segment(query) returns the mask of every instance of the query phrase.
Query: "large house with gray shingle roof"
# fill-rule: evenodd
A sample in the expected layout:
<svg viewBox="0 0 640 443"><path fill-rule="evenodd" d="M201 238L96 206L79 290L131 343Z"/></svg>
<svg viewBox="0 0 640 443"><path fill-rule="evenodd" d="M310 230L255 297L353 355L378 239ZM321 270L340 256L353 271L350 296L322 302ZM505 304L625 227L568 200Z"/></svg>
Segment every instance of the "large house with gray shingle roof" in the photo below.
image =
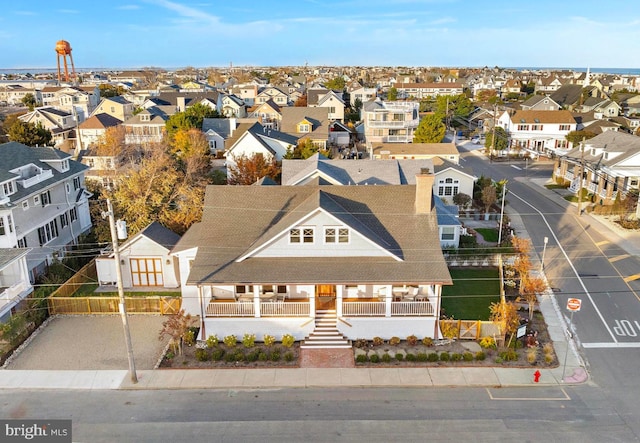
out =
<svg viewBox="0 0 640 443"><path fill-rule="evenodd" d="M317 343L321 346L349 346L348 339L415 335L419 337L441 338L438 321L442 286L453 284L438 239L438 222L432 194L434 176L425 172L416 176L415 185L337 186L310 185L302 186L211 186L207 188L202 221L189 229L172 251L179 260L184 310L201 319L200 340L212 335L220 337L233 334L240 338L246 333L255 333L259 341L268 333L278 338L287 333L299 339L307 337L303 346Z"/></svg>
<svg viewBox="0 0 640 443"><path fill-rule="evenodd" d="M570 189L577 193L580 188L587 189L594 204L610 205L614 203L619 193L623 200L629 192L637 192L640 188L640 137L623 132L615 131L606 131L584 142L584 147L576 147L557 160L554 169L554 178L562 178L570 183ZM640 217L640 205L636 214ZM581 175L582 165L584 163L584 169ZM580 183L580 175L584 176Z"/></svg>
<svg viewBox="0 0 640 443"><path fill-rule="evenodd" d="M527 111L518 111L514 113L506 111L498 118L497 124L505 130L509 139L509 145L511 149L520 149L539 154L547 154L562 155L572 148L566 138L569 132L577 130L577 124L572 114L567 110L529 110Z"/></svg>
<svg viewBox="0 0 640 443"><path fill-rule="evenodd" d="M329 109L321 107L285 107L281 109L282 113L282 119L280 125L280 131L295 137L302 141L310 140L316 146L322 149L326 149L329 138Z"/></svg>
<svg viewBox="0 0 640 443"><path fill-rule="evenodd" d="M88 199L91 194L85 190L84 176L87 166L71 159L70 155L56 149L45 147L31 147L15 142L0 144L0 248L32 248L27 256L27 264L32 280L57 256L63 256L67 245L74 244L79 236L91 228Z"/></svg>

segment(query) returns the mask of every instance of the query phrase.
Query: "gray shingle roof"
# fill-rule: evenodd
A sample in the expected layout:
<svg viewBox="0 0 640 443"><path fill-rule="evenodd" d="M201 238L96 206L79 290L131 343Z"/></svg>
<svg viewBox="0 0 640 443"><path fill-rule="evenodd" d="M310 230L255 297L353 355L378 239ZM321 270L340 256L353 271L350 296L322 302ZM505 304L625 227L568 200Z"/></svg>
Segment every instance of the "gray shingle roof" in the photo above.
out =
<svg viewBox="0 0 640 443"><path fill-rule="evenodd" d="M69 154L59 150L47 147L31 147L15 142L8 143L0 144L0 181L3 177L9 177L8 171L31 163L43 169L52 170L52 177L26 188L26 189L19 185L16 193L10 196L12 202L14 203L53 184L60 181L73 176L87 169L89 167L71 159ZM69 159L69 170L65 172L59 172L44 161L59 160L64 159Z"/></svg>
<svg viewBox="0 0 640 443"><path fill-rule="evenodd" d="M142 235L152 240L156 243L170 250L177 244L180 239L180 236L169 229L163 226L158 222L153 222L141 231L140 230L139 235Z"/></svg>
<svg viewBox="0 0 640 443"><path fill-rule="evenodd" d="M31 249L29 248L0 248L0 271L5 267L21 257L26 255Z"/></svg>
<svg viewBox="0 0 640 443"><path fill-rule="evenodd" d="M202 222L189 230L173 251L177 252L197 245L198 251L188 279L188 284L278 283L297 284L382 283L437 282L451 285L450 276L440 248L436 212L415 215L415 186L208 186L206 193ZM286 257L249 257L241 261L237 260L272 239L274 235L287 232L288 228L311 213L323 210L368 239L389 255L373 257L365 255L348 257L335 256L325 257L306 256L289 251Z"/></svg>

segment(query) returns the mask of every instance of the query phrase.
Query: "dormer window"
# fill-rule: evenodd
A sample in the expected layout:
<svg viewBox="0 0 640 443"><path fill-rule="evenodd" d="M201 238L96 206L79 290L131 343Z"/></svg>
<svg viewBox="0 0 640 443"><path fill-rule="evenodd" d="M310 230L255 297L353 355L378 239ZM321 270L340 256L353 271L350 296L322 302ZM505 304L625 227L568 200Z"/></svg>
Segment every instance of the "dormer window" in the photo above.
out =
<svg viewBox="0 0 640 443"><path fill-rule="evenodd" d="M144 121L146 122L150 121L150 115L148 114L140 114L140 121Z"/></svg>
<svg viewBox="0 0 640 443"><path fill-rule="evenodd" d="M294 228L290 230L289 237L289 242L293 244L296 243L314 243L314 228Z"/></svg>
<svg viewBox="0 0 640 443"><path fill-rule="evenodd" d="M310 125L308 122L298 123L298 128L297 132L302 133L307 133L311 132L310 129Z"/></svg>
<svg viewBox="0 0 640 443"><path fill-rule="evenodd" d="M8 181L10 182L3 183L2 188L4 196L8 196L14 194L16 191L16 186L14 181Z"/></svg>
<svg viewBox="0 0 640 443"><path fill-rule="evenodd" d="M344 228L326 227L325 230L325 235L324 237L325 243L349 243L349 228Z"/></svg>

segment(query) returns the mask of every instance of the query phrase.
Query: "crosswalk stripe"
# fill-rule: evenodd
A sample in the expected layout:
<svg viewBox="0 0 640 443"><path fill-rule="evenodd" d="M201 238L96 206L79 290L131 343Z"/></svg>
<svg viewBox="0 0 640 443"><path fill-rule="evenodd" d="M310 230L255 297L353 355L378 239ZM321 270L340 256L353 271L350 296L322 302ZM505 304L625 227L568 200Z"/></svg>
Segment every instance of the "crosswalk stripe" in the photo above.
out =
<svg viewBox="0 0 640 443"><path fill-rule="evenodd" d="M610 342L595 342L591 343L582 343L583 348L640 348L640 343L626 342L616 342L618 343Z"/></svg>
<svg viewBox="0 0 640 443"><path fill-rule="evenodd" d="M615 257L609 258L610 263L611 262L614 262L625 259L631 256L628 254L624 254Z"/></svg>
<svg viewBox="0 0 640 443"><path fill-rule="evenodd" d="M624 277L624 281L628 283L628 282L633 281L639 279L640 279L640 274L636 274L625 278Z"/></svg>

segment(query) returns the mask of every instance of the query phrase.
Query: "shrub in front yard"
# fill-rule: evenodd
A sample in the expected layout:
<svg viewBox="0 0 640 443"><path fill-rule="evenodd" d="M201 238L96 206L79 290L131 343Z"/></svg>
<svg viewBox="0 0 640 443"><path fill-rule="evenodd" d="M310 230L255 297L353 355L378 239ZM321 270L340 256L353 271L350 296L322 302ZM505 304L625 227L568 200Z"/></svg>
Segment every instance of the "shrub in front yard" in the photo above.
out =
<svg viewBox="0 0 640 443"><path fill-rule="evenodd" d="M270 347L276 342L276 338L275 337L271 335L265 334L263 338L264 345L268 347Z"/></svg>
<svg viewBox="0 0 640 443"><path fill-rule="evenodd" d="M206 340L206 344L207 348L211 349L215 347L218 343L219 341L217 335L210 335Z"/></svg>
<svg viewBox="0 0 640 443"><path fill-rule="evenodd" d="M418 338L414 335L409 335L411 336L406 337L407 344L411 346L415 346L417 344L418 340Z"/></svg>
<svg viewBox="0 0 640 443"><path fill-rule="evenodd" d="M295 357L293 353L294 352L289 351L284 354L284 360L288 362L290 362L294 361Z"/></svg>
<svg viewBox="0 0 640 443"><path fill-rule="evenodd" d="M374 346L379 346L384 344L384 339L383 339L380 337L374 337L372 341Z"/></svg>
<svg viewBox="0 0 640 443"><path fill-rule="evenodd" d="M354 342L354 347L359 349L366 348L368 344L368 340L366 339L362 339L356 339Z"/></svg>
<svg viewBox="0 0 640 443"><path fill-rule="evenodd" d="M279 351L275 350L271 352L270 357L271 361L278 362L276 361L280 361L281 357L281 355Z"/></svg>
<svg viewBox="0 0 640 443"><path fill-rule="evenodd" d="M405 359L408 361L416 361L416 355L412 353L407 353Z"/></svg>
<svg viewBox="0 0 640 443"><path fill-rule="evenodd" d="M264 352L260 352L258 355L258 360L261 361L267 361L268 359L268 355Z"/></svg>
<svg viewBox="0 0 640 443"><path fill-rule="evenodd" d="M235 347L237 343L237 337L234 335L227 335L229 336L225 336L223 340L224 344L228 347Z"/></svg>
<svg viewBox="0 0 640 443"><path fill-rule="evenodd" d="M463 360L467 362L473 361L474 357L472 353L467 351L468 352L464 352L462 355Z"/></svg>
<svg viewBox="0 0 640 443"><path fill-rule="evenodd" d="M428 356L425 352L421 352L416 354L416 360L419 362L424 362L428 361Z"/></svg>
<svg viewBox="0 0 640 443"><path fill-rule="evenodd" d="M444 351L446 352L441 352L439 356L439 360L442 361L450 361L450 356L449 352Z"/></svg>
<svg viewBox="0 0 640 443"><path fill-rule="evenodd" d="M379 356L376 354L374 354L369 357L369 361L373 363L378 363L380 360Z"/></svg>
<svg viewBox="0 0 640 443"><path fill-rule="evenodd" d="M211 358L214 361L218 361L222 360L225 354L225 353L224 349L219 348L212 351Z"/></svg>
<svg viewBox="0 0 640 443"><path fill-rule="evenodd" d="M395 336L389 339L389 344L395 346L399 344L400 344L401 340L399 337Z"/></svg>
<svg viewBox="0 0 640 443"><path fill-rule="evenodd" d="M356 356L356 362L359 363L365 363L369 360L368 359L366 354L360 354Z"/></svg>
<svg viewBox="0 0 640 443"><path fill-rule="evenodd" d="M422 344L425 346L429 347L433 346L433 339L430 337L426 337L422 339Z"/></svg>
<svg viewBox="0 0 640 443"><path fill-rule="evenodd" d="M386 353L382 355L381 360L382 362L387 363L391 362L392 359L390 355Z"/></svg>
<svg viewBox="0 0 640 443"><path fill-rule="evenodd" d="M281 341L282 345L288 348L292 347L295 342L295 338L290 334L284 334L282 337Z"/></svg>
<svg viewBox="0 0 640 443"><path fill-rule="evenodd" d="M462 355L458 353L452 353L450 357L451 357L450 360L454 362L460 361L462 359Z"/></svg>
<svg viewBox="0 0 640 443"><path fill-rule="evenodd" d="M538 349L536 348L530 348L529 350L528 348L526 355L527 361L531 364L535 363L537 361L538 353Z"/></svg>
<svg viewBox="0 0 640 443"><path fill-rule="evenodd" d="M195 349L195 357L198 361L202 362L210 360L210 355L207 349Z"/></svg>
<svg viewBox="0 0 640 443"><path fill-rule="evenodd" d="M436 352L432 352L428 354L428 356L427 361L431 362L435 362L439 360L439 357L437 353Z"/></svg>
<svg viewBox="0 0 640 443"><path fill-rule="evenodd" d="M258 360L260 352L259 350L253 350L246 355L246 360L249 362L254 362Z"/></svg>
<svg viewBox="0 0 640 443"><path fill-rule="evenodd" d="M507 349L499 353L499 357L504 361L516 361L518 360L518 356L517 352L513 349Z"/></svg>
<svg viewBox="0 0 640 443"><path fill-rule="evenodd" d="M251 348L255 346L255 341L256 337L255 334L251 334L245 333L242 340L243 346L246 348Z"/></svg>
<svg viewBox="0 0 640 443"><path fill-rule="evenodd" d="M496 349L496 343L493 337L487 336L483 337L482 337L479 343L480 347L484 349Z"/></svg>
<svg viewBox="0 0 640 443"><path fill-rule="evenodd" d="M397 359L395 360L402 361L404 358L404 354L400 353L396 353L395 358Z"/></svg>
<svg viewBox="0 0 640 443"><path fill-rule="evenodd" d="M476 352L474 357L476 361L481 361L485 360L486 356L485 352L481 351L477 351L479 352Z"/></svg>

